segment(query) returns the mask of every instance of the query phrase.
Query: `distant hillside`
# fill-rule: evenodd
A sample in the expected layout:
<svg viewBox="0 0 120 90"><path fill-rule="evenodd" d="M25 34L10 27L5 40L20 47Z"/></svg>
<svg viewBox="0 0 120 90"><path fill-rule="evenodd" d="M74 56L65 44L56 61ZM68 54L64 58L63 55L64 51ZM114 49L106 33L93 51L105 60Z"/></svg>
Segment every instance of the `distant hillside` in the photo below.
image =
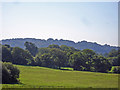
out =
<svg viewBox="0 0 120 90"><path fill-rule="evenodd" d="M28 38L18 38L14 39L8 39L2 40L2 45L7 44L8 44L12 47L19 47L24 49L25 47L24 48L24 44L26 41L30 42L35 43L37 47L41 48L42 47L47 47L52 44L63 45L65 45L73 47L80 50L87 49L91 49L97 52L97 53L101 53L102 54L107 53L113 49L117 49L117 47L108 45L107 44L103 45L102 45L95 43L84 41L79 42L75 43L74 41L59 39L61 40L55 39L55 40L51 38L50 38L46 40L42 39Z"/></svg>

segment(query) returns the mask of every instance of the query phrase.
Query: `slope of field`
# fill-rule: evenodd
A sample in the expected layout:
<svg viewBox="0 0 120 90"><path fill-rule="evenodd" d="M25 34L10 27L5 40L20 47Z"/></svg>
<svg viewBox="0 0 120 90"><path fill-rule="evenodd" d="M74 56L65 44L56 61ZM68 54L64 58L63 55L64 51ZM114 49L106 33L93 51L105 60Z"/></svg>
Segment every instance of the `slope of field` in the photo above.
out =
<svg viewBox="0 0 120 90"><path fill-rule="evenodd" d="M20 70L21 71L20 76L20 78L21 84L3 84L3 88L23 88L21 87L26 88L42 88L40 87L45 88L59 88L63 87L68 88L86 88L90 87L97 88L117 88L118 86L118 74L99 73L92 72L76 71L72 71L60 70L47 68L41 67L30 66L26 66L16 65Z"/></svg>

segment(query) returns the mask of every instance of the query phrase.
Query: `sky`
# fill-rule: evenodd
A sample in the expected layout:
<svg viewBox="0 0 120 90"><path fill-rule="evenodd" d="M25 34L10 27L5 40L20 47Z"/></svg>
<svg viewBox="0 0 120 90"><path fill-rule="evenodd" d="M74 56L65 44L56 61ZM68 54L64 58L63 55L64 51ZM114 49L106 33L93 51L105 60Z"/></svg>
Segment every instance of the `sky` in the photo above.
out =
<svg viewBox="0 0 120 90"><path fill-rule="evenodd" d="M89 42L96 42L103 45L106 44L114 46L118 46L118 3L116 2L5 2L1 4L2 10L1 9L2 14L2 39L19 38L29 38L46 39L51 38L56 39L60 39L71 40L76 42L80 41L85 40Z"/></svg>

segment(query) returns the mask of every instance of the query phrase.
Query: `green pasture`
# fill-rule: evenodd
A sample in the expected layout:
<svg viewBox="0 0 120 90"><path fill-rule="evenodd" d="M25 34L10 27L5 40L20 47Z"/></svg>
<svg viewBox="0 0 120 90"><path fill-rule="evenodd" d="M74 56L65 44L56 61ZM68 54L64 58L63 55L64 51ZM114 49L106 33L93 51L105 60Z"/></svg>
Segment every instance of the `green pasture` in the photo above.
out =
<svg viewBox="0 0 120 90"><path fill-rule="evenodd" d="M78 71L73 71L72 68L68 68L69 69L68 71L66 67L65 70L54 69L42 67L34 66L30 66L14 65L17 66L20 70L20 77L19 79L21 83L19 84L3 84L3 88L86 88L90 87L95 88L117 88L118 86L118 74L108 73L98 73L94 72ZM62 69L64 69L63 67Z"/></svg>

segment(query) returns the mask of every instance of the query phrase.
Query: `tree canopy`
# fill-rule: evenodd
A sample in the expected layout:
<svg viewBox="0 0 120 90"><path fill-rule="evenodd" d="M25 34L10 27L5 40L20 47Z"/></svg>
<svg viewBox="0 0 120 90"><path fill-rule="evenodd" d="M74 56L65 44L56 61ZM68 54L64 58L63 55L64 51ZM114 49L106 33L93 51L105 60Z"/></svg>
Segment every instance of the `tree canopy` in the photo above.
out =
<svg viewBox="0 0 120 90"><path fill-rule="evenodd" d="M61 67L71 67L75 70L84 71L104 72L107 72L111 70L112 65L116 64L118 59L120 56L118 53L117 55L115 50L111 51L108 55L108 57L105 57L99 54L95 53L95 51L88 49L78 50L72 47L67 46L65 45L61 45L61 46L53 44L54 45L49 45L48 47L44 48L37 48L34 44L29 42L25 42L26 49L25 50L18 47L11 47L8 45L3 46L3 57L2 61L7 62L12 62L13 64L26 65L32 65L46 67L53 68L57 68L61 69ZM33 53L32 51L33 49ZM114 54L111 54L112 53Z"/></svg>

